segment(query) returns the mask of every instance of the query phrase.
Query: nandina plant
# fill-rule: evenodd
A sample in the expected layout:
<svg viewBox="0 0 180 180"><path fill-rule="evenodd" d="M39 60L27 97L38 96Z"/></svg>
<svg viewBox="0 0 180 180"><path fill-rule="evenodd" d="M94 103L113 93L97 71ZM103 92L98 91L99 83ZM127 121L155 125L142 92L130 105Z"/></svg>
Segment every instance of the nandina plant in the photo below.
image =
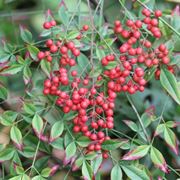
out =
<svg viewBox="0 0 180 180"><path fill-rule="evenodd" d="M1 170L3 178L13 180L26 179L39 180L52 178L60 171L68 170L64 179L68 178L69 173L77 179L101 179L104 164L111 166L110 179L114 180L130 178L134 180L165 179L170 175L175 177L180 175L173 167L178 156L178 141L176 137L175 129L179 124L176 120L175 115L164 115L169 103L173 104L176 109L180 103L180 92L178 79L178 56L175 55L172 42L166 39L164 28L168 28L174 39L179 38L180 34L164 19L162 11L157 9L151 9L139 0L134 4L141 13L134 15L125 7L125 2L120 2L121 7L128 14L122 19L116 19L113 24L103 22L102 18L97 16L98 11L103 14L100 1L94 11L87 0L89 20L85 23L80 22L83 15L76 13L70 14L64 0L60 4L57 18L50 10L47 11L39 41L35 42L32 33L21 25L20 30L20 35L24 43L24 47L19 49L3 41L3 50L0 61L1 65L0 74L3 78L0 87L1 104L7 107L0 117L2 129L10 139L2 143L0 152ZM15 108L11 109L6 103L10 93L6 86L6 79L19 73L25 90L19 95L19 100ZM155 92L151 94L152 88L158 86ZM151 98L155 98L157 103L152 103ZM163 101L158 100L162 96Z"/></svg>

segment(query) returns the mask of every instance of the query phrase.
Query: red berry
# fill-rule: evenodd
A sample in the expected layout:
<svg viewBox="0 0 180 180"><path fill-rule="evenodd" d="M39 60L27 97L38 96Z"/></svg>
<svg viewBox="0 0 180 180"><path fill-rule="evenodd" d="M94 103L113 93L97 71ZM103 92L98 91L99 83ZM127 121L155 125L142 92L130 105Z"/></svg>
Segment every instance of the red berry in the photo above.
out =
<svg viewBox="0 0 180 180"><path fill-rule="evenodd" d="M90 28L89 27L88 25L84 25L83 28L84 31L86 31Z"/></svg>
<svg viewBox="0 0 180 180"><path fill-rule="evenodd" d="M80 55L80 50L75 48L74 48L72 52L75 57L76 55L76 57Z"/></svg>
<svg viewBox="0 0 180 180"><path fill-rule="evenodd" d="M156 10L155 13L155 15L157 18L162 16L162 12L160 10Z"/></svg>
<svg viewBox="0 0 180 180"><path fill-rule="evenodd" d="M58 51L58 47L56 45L52 45L50 48L50 52L52 53L56 53Z"/></svg>
<svg viewBox="0 0 180 180"><path fill-rule="evenodd" d="M51 23L49 22L45 22L43 25L44 29L50 29L51 27Z"/></svg>
<svg viewBox="0 0 180 180"><path fill-rule="evenodd" d="M40 51L37 56L39 60L41 60L45 58L45 53L41 51Z"/></svg>
<svg viewBox="0 0 180 180"><path fill-rule="evenodd" d="M56 22L57 21L54 20L50 21L51 26L56 26Z"/></svg>
<svg viewBox="0 0 180 180"><path fill-rule="evenodd" d="M53 41L50 39L49 38L46 42L46 46L49 47L53 45Z"/></svg>

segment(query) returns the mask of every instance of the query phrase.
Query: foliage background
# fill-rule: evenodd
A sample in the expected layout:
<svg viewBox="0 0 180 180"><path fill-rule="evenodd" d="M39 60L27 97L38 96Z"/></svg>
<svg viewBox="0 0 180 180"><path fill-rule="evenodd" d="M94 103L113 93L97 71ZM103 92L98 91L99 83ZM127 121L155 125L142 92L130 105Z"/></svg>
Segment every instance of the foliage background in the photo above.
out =
<svg viewBox="0 0 180 180"><path fill-rule="evenodd" d="M28 28L32 32L34 39L39 40L38 36L42 30L42 25L44 21L44 14L47 9L51 9L56 18L57 15L59 0L41 0L37 1L33 0L0 0L0 36L1 40L5 40L12 43L17 47L21 47L23 43L19 35L19 26L20 24ZM151 107L155 107L155 113L158 118L163 112L163 118L167 121L173 121L180 122L180 108L167 94L162 88L159 81L151 80L151 82L143 93L136 93L132 98L133 103L140 115L144 113L147 108ZM126 96L121 94L116 102L115 123L116 130L131 137L136 137L136 133L132 132L132 130L125 125L122 120L128 119L137 122L137 117L127 100ZM23 93L25 88L22 82L22 75L19 74L14 76L6 78L0 76L0 80L4 82L10 90L9 98L6 102L1 104L0 112L10 109L18 110L21 106L21 102L20 97ZM149 0L143 0L147 5L153 9L161 9L165 15L166 20L176 29L180 31L180 9L177 9L179 1ZM104 0L102 19L106 23L112 24L115 19L121 19L126 13L120 4L118 0ZM180 173L180 156L176 156L172 151L167 148L165 143L161 138L157 138L154 143L156 147L160 150L165 157L169 165L179 173ZM165 35L163 41L169 45L174 47L175 56L179 56L180 48L180 39L175 40L171 30L168 28L163 26ZM138 6L134 8L131 0L128 0L124 3L131 13L138 15L140 11L141 7ZM70 13L75 13L78 0L67 0L65 1ZM86 1L82 0L78 13L87 17L88 17L88 7ZM0 138L1 143L7 143L9 140L6 130L1 127ZM110 161L107 161L105 166L103 166L102 170L105 176L108 176L112 165ZM51 179L59 179L69 171L65 169ZM167 175L167 179L176 179L178 174L171 171L171 173ZM180 126L174 130L178 138L180 135ZM79 27L86 22L87 24L91 23L84 17L85 21L80 21ZM155 122L147 131L153 131L157 124ZM121 152L115 150L114 156L119 158ZM91 1L94 8L99 3L95 0ZM54 152L54 156L58 158L60 152ZM176 7L176 14L172 17L172 12ZM38 72L35 72L34 77L39 76ZM159 173L159 170L154 170L154 174ZM70 174L69 179L74 178ZM177 72L176 77L179 78L178 74ZM0 175L2 175L2 171L0 171ZM112 136L116 137L113 133ZM144 161L148 161L146 158ZM98 21L98 16L96 17Z"/></svg>

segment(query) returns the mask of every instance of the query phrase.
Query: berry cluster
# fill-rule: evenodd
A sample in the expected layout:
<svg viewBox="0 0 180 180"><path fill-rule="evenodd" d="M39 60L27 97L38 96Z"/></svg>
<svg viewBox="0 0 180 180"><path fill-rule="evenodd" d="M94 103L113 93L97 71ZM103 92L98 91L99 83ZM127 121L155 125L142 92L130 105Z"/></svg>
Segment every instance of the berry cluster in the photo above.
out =
<svg viewBox="0 0 180 180"><path fill-rule="evenodd" d="M133 94L138 91L143 92L146 84L145 75L145 70L154 66L156 69L155 77L159 78L161 65L166 66L169 71L173 72L173 67L169 66L169 57L168 59L169 52L164 44L159 45L157 48L153 49L151 42L144 37L147 33L152 35L156 38L161 38L161 32L158 26L158 18L162 15L161 11L157 10L154 15L147 9L143 9L142 13L146 17L142 20L127 20L126 24L124 28L120 21L116 20L114 24L114 32L116 36L120 36L124 39L123 43L119 48L120 54L119 58L116 54L109 54L102 58L101 61L103 73L97 77L97 81L94 82L94 78L91 78L87 72L85 77L82 77L76 70L71 68L76 66L76 59L80 54L80 50L76 48L73 41L54 41L51 39L47 40L45 44L48 50L44 52L43 51L39 52L37 56L39 60L45 59L50 62L53 60L53 53L60 57L58 70L52 72L50 77L44 81L44 89L43 91L44 95L49 95L56 96L56 104L61 107L64 113L75 112L76 115L73 120L73 129L74 133L81 133L92 141L87 148L87 152L94 151L101 151L104 158L108 158L108 152L102 150L101 145L104 141L110 139L106 130L114 127L113 116L115 105L115 100L118 92L126 92ZM84 25L77 39L81 40L82 32L89 29L88 25ZM105 88L98 85L96 82L103 80L107 82ZM114 68L108 68L109 64L114 62L117 63ZM148 32L144 32L142 28L145 24ZM51 27L44 24L44 28Z"/></svg>
<svg viewBox="0 0 180 180"><path fill-rule="evenodd" d="M54 26L56 26L56 21L55 20L51 20L51 21L44 22L43 26L45 30L46 29L49 29L53 27Z"/></svg>

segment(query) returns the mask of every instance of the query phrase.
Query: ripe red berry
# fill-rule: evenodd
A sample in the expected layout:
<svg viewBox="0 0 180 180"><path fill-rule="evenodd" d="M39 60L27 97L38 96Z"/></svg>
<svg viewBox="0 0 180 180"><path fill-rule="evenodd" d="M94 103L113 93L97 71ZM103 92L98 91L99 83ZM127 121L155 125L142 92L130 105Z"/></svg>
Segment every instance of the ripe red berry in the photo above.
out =
<svg viewBox="0 0 180 180"><path fill-rule="evenodd" d="M74 48L72 52L75 57L76 55L76 57L80 55L80 50L75 48Z"/></svg>
<svg viewBox="0 0 180 180"><path fill-rule="evenodd" d="M49 38L46 42L46 46L49 47L53 45L53 41L50 39Z"/></svg>
<svg viewBox="0 0 180 180"><path fill-rule="evenodd" d="M63 54L67 54L68 50L66 46L62 46L60 49L60 52Z"/></svg>
<svg viewBox="0 0 180 180"><path fill-rule="evenodd" d="M84 31L86 31L90 28L89 27L88 25L84 25L83 28Z"/></svg>
<svg viewBox="0 0 180 180"><path fill-rule="evenodd" d="M50 48L50 52L52 53L56 53L58 51L58 47L56 45L52 45Z"/></svg>
<svg viewBox="0 0 180 180"><path fill-rule="evenodd" d="M162 12L160 10L156 10L155 13L155 15L157 18L162 16Z"/></svg>
<svg viewBox="0 0 180 180"><path fill-rule="evenodd" d="M50 29L51 27L51 23L49 22L45 22L43 25L44 29Z"/></svg>
<svg viewBox="0 0 180 180"><path fill-rule="evenodd" d="M57 21L54 20L50 21L51 26L56 26L56 22Z"/></svg>
<svg viewBox="0 0 180 180"><path fill-rule="evenodd" d="M45 58L45 53L41 51L40 51L37 56L39 60L41 60Z"/></svg>

